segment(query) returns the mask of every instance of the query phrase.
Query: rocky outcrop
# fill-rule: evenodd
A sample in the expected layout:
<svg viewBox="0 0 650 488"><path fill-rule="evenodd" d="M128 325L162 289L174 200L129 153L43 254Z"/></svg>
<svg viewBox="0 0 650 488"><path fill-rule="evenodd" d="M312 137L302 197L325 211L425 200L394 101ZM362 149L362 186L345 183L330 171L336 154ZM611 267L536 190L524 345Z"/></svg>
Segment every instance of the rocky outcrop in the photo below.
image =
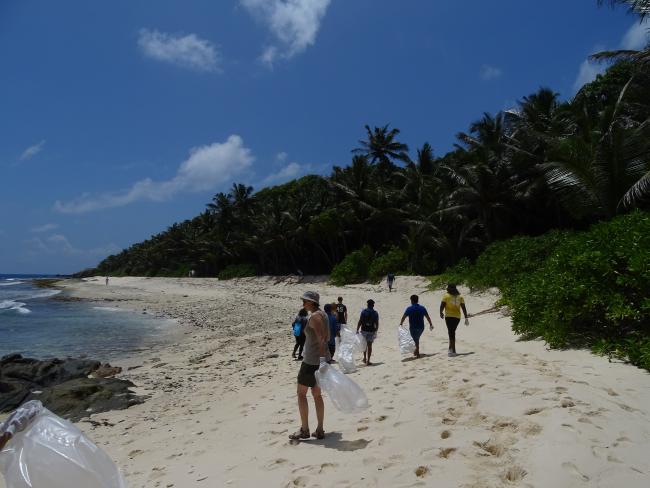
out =
<svg viewBox="0 0 650 488"><path fill-rule="evenodd" d="M130 381L103 377L116 375L122 370L96 361L85 359L58 359L40 360L22 357L19 353L0 358L0 413L13 410L29 399L38 399L50 410L59 415L74 421L93 413L117 409L123 409L142 402L142 398L136 396L129 388L135 386ZM91 374L102 377L88 378Z"/></svg>

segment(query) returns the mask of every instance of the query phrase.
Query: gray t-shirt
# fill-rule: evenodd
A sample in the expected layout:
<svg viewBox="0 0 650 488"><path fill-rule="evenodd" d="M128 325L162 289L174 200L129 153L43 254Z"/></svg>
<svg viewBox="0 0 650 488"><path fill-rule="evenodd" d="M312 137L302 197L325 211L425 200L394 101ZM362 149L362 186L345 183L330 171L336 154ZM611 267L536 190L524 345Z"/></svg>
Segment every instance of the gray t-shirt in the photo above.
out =
<svg viewBox="0 0 650 488"><path fill-rule="evenodd" d="M319 339L313 327L322 327L325 343L329 340L329 321L324 311L318 310L311 315L307 326L304 331L306 336L304 349L303 352L303 362L310 365L320 365L320 360L321 344L319 343ZM326 355L329 359L329 352L326 347Z"/></svg>

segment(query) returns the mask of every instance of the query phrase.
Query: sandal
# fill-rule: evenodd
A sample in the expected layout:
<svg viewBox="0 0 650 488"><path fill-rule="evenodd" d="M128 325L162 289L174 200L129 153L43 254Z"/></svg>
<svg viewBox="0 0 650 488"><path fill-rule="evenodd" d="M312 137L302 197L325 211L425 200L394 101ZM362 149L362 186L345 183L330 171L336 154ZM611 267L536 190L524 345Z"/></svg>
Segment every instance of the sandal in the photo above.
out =
<svg viewBox="0 0 650 488"><path fill-rule="evenodd" d="M298 431L288 436L292 440L294 440L306 439L310 438L310 434L308 430L304 430L302 427Z"/></svg>
<svg viewBox="0 0 650 488"><path fill-rule="evenodd" d="M321 430L317 429L318 430L314 431L312 435L317 439L324 439L325 435L325 434L324 430L320 429Z"/></svg>

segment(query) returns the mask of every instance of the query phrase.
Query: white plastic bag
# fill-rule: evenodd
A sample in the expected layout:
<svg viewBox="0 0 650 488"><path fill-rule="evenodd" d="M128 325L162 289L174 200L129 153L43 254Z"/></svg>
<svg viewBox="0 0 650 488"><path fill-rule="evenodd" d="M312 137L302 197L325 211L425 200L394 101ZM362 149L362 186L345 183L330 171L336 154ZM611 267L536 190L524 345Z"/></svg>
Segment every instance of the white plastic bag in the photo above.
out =
<svg viewBox="0 0 650 488"><path fill-rule="evenodd" d="M86 437L77 427L49 411L38 401L29 401L22 406L0 426L0 434L7 431L12 437L0 454L0 471L4 476L6 488L127 488L126 483L118 469L106 453Z"/></svg>
<svg viewBox="0 0 650 488"><path fill-rule="evenodd" d="M337 362L339 366L344 373L352 373L357 370L355 362L354 357L355 348L354 343L346 342L341 341L337 350Z"/></svg>
<svg viewBox="0 0 650 488"><path fill-rule="evenodd" d="M415 343L408 329L401 326L398 329L398 338L399 346L401 354L412 354L415 350Z"/></svg>
<svg viewBox="0 0 650 488"><path fill-rule="evenodd" d="M354 343L354 348L355 352L359 353L363 353L366 351L367 347L367 342L365 337L361 334L355 334Z"/></svg>
<svg viewBox="0 0 650 488"><path fill-rule="evenodd" d="M315 373L316 380L321 389L325 392L332 402L336 409L344 413L356 413L368 408L368 399L360 386L344 374L336 369L325 363L321 363L320 368Z"/></svg>

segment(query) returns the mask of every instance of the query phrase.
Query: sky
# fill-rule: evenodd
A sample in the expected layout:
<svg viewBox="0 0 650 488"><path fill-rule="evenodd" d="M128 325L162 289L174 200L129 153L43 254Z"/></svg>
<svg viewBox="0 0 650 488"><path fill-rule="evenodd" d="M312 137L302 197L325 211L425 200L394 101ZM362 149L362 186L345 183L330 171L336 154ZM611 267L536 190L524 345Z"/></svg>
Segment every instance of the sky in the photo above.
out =
<svg viewBox="0 0 650 488"><path fill-rule="evenodd" d="M215 194L240 181L258 189L307 174L329 174L333 165L347 165L366 125L398 127L412 154L427 141L440 156L452 148L456 135L484 113L512 108L518 100L545 85L568 99L604 67L586 62L587 55L604 48L641 48L647 40L645 27L622 9L597 8L595 0L550 0L542 4L512 0L448 2L421 0L114 0L107 2L32 0L0 0L0 273L71 273L97 264L101 259L200 213Z"/></svg>

